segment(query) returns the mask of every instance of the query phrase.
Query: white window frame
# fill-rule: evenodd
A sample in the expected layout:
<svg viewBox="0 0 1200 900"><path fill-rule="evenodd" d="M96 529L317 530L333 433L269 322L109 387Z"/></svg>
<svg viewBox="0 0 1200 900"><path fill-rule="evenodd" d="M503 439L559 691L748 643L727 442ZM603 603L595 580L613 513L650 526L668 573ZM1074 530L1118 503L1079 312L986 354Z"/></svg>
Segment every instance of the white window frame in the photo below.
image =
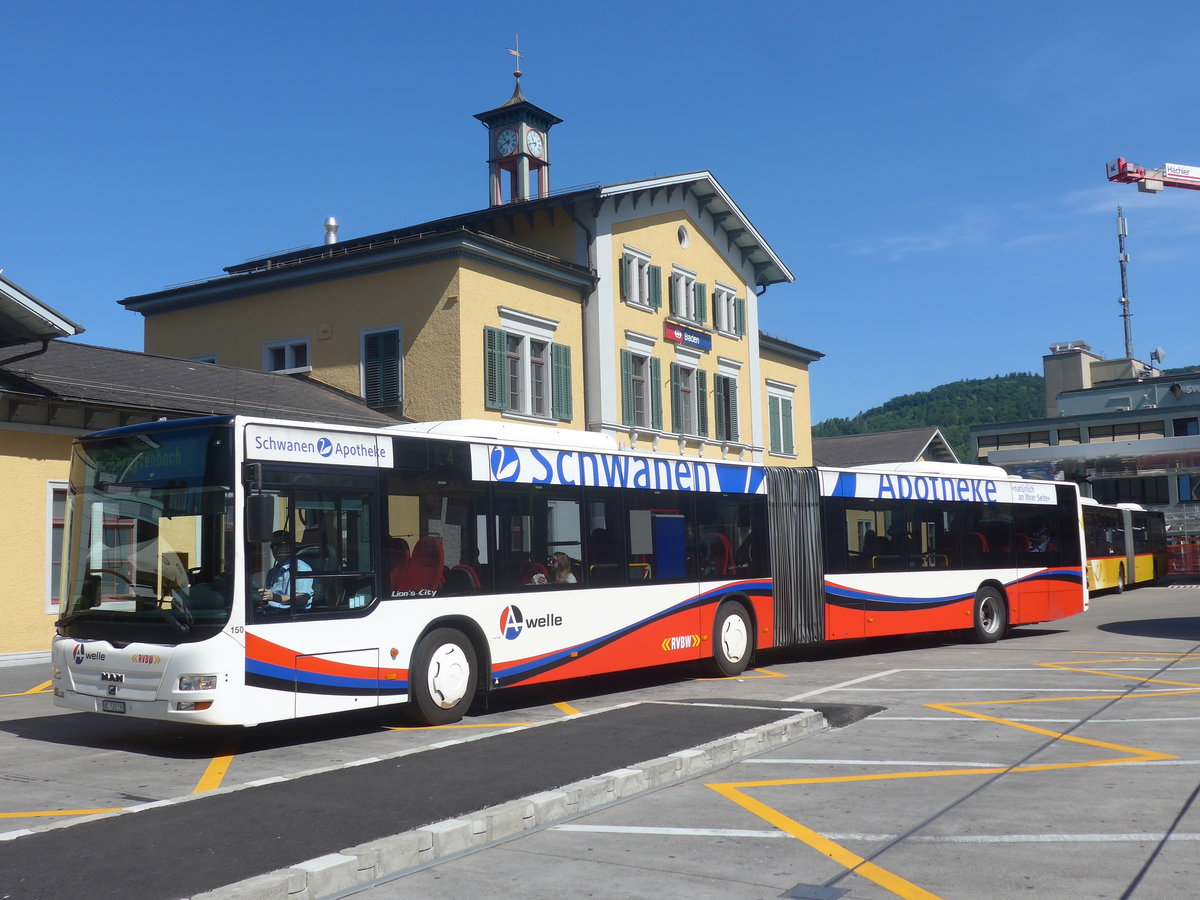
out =
<svg viewBox="0 0 1200 900"><path fill-rule="evenodd" d="M676 310L674 316L697 324L695 293L695 286L697 282L697 276L694 272L675 266L672 270L670 286L673 303L667 308Z"/></svg>
<svg viewBox="0 0 1200 900"><path fill-rule="evenodd" d="M263 350L263 371L281 374L289 374L311 371L311 340L307 337L298 337L290 339L275 341L265 344ZM285 364L283 368L272 368L272 356L276 350L282 350ZM300 346L304 348L304 364L296 365L297 350Z"/></svg>
<svg viewBox="0 0 1200 900"><path fill-rule="evenodd" d="M626 245L623 250L621 264L624 269L627 294L625 301L629 305L648 310L652 309L650 297L649 274L651 256L643 251Z"/></svg>
<svg viewBox="0 0 1200 900"><path fill-rule="evenodd" d="M718 282L714 287L713 310L713 322L717 331L728 336L737 336L736 325L736 301L737 293L735 289Z"/></svg>
<svg viewBox="0 0 1200 900"><path fill-rule="evenodd" d="M501 307L500 312L501 326L509 343L505 351L516 364L518 406L511 403L512 396L511 379L514 373L510 363L506 363L504 395L509 398L508 406L503 415L518 418L526 418L540 422L553 422L554 407L551 347L559 322L538 315ZM536 365L532 352L535 345L543 346L541 365L543 386L542 411L535 410L533 387L536 381Z"/></svg>
<svg viewBox="0 0 1200 900"><path fill-rule="evenodd" d="M680 347L676 347L675 362L686 375L687 381L686 394L684 384L680 384L680 403L684 421L690 428L681 427L677 433L680 437L702 439L699 433L699 401L697 379L697 372L700 367L701 357L699 353Z"/></svg>
<svg viewBox="0 0 1200 900"><path fill-rule="evenodd" d="M64 506L64 528L61 536L65 540L65 524L66 502L68 494L68 481L47 481L46 501L45 589L44 594L44 610L46 614L57 614L61 608L54 600L54 594L56 589L53 560L55 547L54 508L55 495L61 493ZM64 562L60 555L60 563Z"/></svg>
<svg viewBox="0 0 1200 900"><path fill-rule="evenodd" d="M768 397L767 402L767 437L768 451L770 455L795 458L796 454L795 423L795 413L796 407L795 400L796 386L784 383L768 380L766 384ZM770 408L772 399L780 402L781 426L781 444L777 447L772 443L770 431ZM782 403L787 403L791 409L792 427L792 432L790 436L791 452L787 452L787 443L782 432Z"/></svg>
<svg viewBox="0 0 1200 900"><path fill-rule="evenodd" d="M657 342L656 338L633 331L625 330L626 346L635 367L640 363L643 367L644 387L642 416L638 415L636 397L634 404L634 423L632 427L640 432L653 431L653 387L651 383L651 362Z"/></svg>
<svg viewBox="0 0 1200 900"><path fill-rule="evenodd" d="M722 376L731 382L734 394L733 405L737 407L739 417L742 406L738 401L737 395L741 387L740 373L744 362L724 357L718 357L718 370L716 374ZM715 404L713 422L714 437L725 443L734 444L741 443L741 436L745 433L740 421L735 421L734 429L739 437L735 440L725 437L718 438L715 432L716 427ZM716 401L716 384L715 379L709 391L714 397L714 405ZM729 412L727 408L726 412L727 416Z"/></svg>

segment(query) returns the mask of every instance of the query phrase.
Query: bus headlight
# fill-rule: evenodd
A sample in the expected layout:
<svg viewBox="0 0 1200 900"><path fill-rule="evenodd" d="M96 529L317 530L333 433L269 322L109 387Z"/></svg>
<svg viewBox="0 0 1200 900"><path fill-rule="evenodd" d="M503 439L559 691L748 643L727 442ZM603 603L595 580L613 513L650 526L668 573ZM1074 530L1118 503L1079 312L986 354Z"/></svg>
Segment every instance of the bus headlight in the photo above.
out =
<svg viewBox="0 0 1200 900"><path fill-rule="evenodd" d="M175 701L175 709L179 711L201 711L209 709L212 705L212 701Z"/></svg>
<svg viewBox="0 0 1200 900"><path fill-rule="evenodd" d="M204 675L184 675L179 678L179 690L184 691L198 691L215 690L217 686L218 675L213 674L208 674Z"/></svg>

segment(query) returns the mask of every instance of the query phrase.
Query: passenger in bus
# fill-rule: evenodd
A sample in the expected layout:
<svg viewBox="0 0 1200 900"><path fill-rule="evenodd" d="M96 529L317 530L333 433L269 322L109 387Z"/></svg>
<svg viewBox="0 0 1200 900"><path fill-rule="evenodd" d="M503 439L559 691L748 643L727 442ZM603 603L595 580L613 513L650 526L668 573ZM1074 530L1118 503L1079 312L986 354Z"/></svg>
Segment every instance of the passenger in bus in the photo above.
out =
<svg viewBox="0 0 1200 900"><path fill-rule="evenodd" d="M311 602L313 582L311 578L297 578L294 592L292 582L292 545L289 533L283 529L273 532L270 547L277 563L268 571L265 585L259 592L262 603L266 608L284 610L306 610ZM295 559L295 569L297 573L311 572L311 567L301 559Z"/></svg>
<svg viewBox="0 0 1200 900"><path fill-rule="evenodd" d="M544 581L534 581L534 583L565 584L576 584L577 580L572 572L571 561L567 554L560 552L555 552L548 557L546 565L548 571Z"/></svg>

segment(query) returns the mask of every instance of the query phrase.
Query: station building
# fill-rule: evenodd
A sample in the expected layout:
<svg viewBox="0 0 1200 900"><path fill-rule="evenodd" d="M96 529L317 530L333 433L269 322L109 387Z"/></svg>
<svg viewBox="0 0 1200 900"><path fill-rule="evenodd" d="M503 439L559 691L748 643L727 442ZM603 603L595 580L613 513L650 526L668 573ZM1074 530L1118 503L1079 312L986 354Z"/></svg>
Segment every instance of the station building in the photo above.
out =
<svg viewBox="0 0 1200 900"><path fill-rule="evenodd" d="M146 351L259 370L297 372L362 398L373 408L407 420L475 419L531 423L611 434L623 447L786 466L811 464L808 368L821 354L759 332L759 304L770 287L794 280L791 272L713 175L706 171L551 193L551 129L562 120L524 99L519 78L508 101L475 117L485 126L488 154L486 208L350 240L337 240L330 222L327 244L229 266L222 277L120 301L144 317Z"/></svg>
<svg viewBox="0 0 1200 900"><path fill-rule="evenodd" d="M1027 477L1076 481L1084 494L1102 503L1134 502L1165 513L1169 533L1180 537L1200 535L1200 371L1166 376L1158 369L1134 359L1102 360L1084 341L1055 344L1043 359L1046 387L1046 418L970 428L971 447L976 459Z"/></svg>
<svg viewBox="0 0 1200 900"><path fill-rule="evenodd" d="M336 223L326 222L326 244L230 266L218 278L120 301L144 316L145 354L60 342L82 330L10 283L0 299L0 381L0 496L11 509L35 509L38 514L3 533L12 556L30 561L1 601L0 655L46 651L57 612L57 546L72 438L87 431L174 416L247 413L363 425L465 418L604 432L631 449L780 465L812 465L808 369L822 354L759 331L759 301L771 286L792 282L794 276L712 174L702 171L551 194L551 128L562 121L523 98L519 80L506 103L477 115L487 134L487 207L354 240L336 240Z"/></svg>

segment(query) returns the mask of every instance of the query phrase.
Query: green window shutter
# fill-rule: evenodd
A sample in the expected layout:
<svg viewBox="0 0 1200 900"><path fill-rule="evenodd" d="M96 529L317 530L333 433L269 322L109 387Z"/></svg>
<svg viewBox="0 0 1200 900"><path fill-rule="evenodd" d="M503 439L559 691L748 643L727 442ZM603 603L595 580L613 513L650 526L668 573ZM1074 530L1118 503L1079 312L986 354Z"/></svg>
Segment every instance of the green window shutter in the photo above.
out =
<svg viewBox="0 0 1200 900"><path fill-rule="evenodd" d="M506 335L503 330L491 327L485 327L485 408L495 410L503 410L507 408L504 386L504 378L506 355Z"/></svg>
<svg viewBox="0 0 1200 900"><path fill-rule="evenodd" d="M364 398L369 406L396 406L400 401L400 365L401 357L399 331L393 330L369 334L364 337Z"/></svg>
<svg viewBox="0 0 1200 900"><path fill-rule="evenodd" d="M727 379L723 376L717 374L714 378L713 392L714 396L715 430L715 436L717 440L727 440L726 429L725 401L727 389Z"/></svg>
<svg viewBox="0 0 1200 900"><path fill-rule="evenodd" d="M745 298L735 298L734 302L735 316L735 332L740 336L746 335L746 302Z"/></svg>
<svg viewBox="0 0 1200 900"><path fill-rule="evenodd" d="M792 401L787 399L781 399L780 405L781 409L783 440L783 452L788 455L793 455L795 451L793 437L792 406Z"/></svg>
<svg viewBox="0 0 1200 900"><path fill-rule="evenodd" d="M737 393L738 383L735 378L726 378L729 406L728 440L735 442L739 442L739 429L738 398Z"/></svg>
<svg viewBox="0 0 1200 900"><path fill-rule="evenodd" d="M651 427L660 432L663 428L662 378L661 373L661 361L653 356L650 360L650 389L651 411Z"/></svg>
<svg viewBox="0 0 1200 900"><path fill-rule="evenodd" d="M675 363L671 363L670 373L671 379L671 400L672 422L672 431L677 434L681 433L681 414L682 398L680 385L681 379L681 367Z"/></svg>
<svg viewBox="0 0 1200 900"><path fill-rule="evenodd" d="M769 399L769 414L770 448L771 452L776 453L782 452L781 431L781 423L780 398L772 396Z"/></svg>
<svg viewBox="0 0 1200 900"><path fill-rule="evenodd" d="M703 283L694 283L694 292L695 320L699 323L704 323L707 319L707 286Z"/></svg>
<svg viewBox="0 0 1200 900"><path fill-rule="evenodd" d="M649 295L649 301L651 306L657 309L662 307L662 274L660 266L650 265L648 269Z"/></svg>
<svg viewBox="0 0 1200 900"><path fill-rule="evenodd" d="M679 315L678 304L675 288L677 280L673 273L667 277L666 289L668 294L669 306L670 315Z"/></svg>
<svg viewBox="0 0 1200 900"><path fill-rule="evenodd" d="M622 349L620 353L621 383L622 411L622 423L626 426L634 426L632 370L632 352Z"/></svg>
<svg viewBox="0 0 1200 900"><path fill-rule="evenodd" d="M708 424L707 391L707 372L697 369L695 373L696 383L697 429L698 436L707 437L709 433Z"/></svg>
<svg viewBox="0 0 1200 900"><path fill-rule="evenodd" d="M628 267L628 257L622 256L619 260L618 265L620 298L623 300L629 300Z"/></svg>
<svg viewBox="0 0 1200 900"><path fill-rule="evenodd" d="M573 416L571 365L571 349L568 345L551 343L552 385L552 416L559 421L570 421Z"/></svg>

